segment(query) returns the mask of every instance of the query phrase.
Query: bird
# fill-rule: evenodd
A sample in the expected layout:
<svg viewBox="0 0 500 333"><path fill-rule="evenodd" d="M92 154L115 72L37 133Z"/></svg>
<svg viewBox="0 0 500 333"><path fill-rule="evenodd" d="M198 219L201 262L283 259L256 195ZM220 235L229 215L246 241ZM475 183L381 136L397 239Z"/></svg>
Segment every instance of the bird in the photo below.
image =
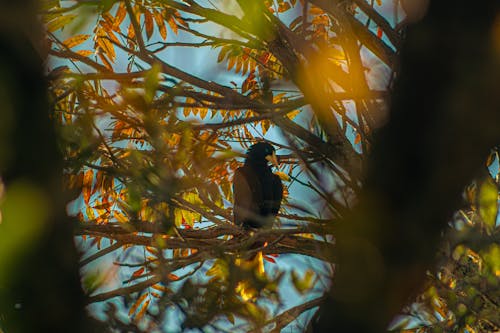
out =
<svg viewBox="0 0 500 333"><path fill-rule="evenodd" d="M271 227L280 208L283 195L283 185L279 176L273 173L269 162L278 168L278 162L275 149L269 142L261 141L249 147L244 165L236 170L233 179L233 194L234 202L233 213L234 223L248 230Z"/></svg>

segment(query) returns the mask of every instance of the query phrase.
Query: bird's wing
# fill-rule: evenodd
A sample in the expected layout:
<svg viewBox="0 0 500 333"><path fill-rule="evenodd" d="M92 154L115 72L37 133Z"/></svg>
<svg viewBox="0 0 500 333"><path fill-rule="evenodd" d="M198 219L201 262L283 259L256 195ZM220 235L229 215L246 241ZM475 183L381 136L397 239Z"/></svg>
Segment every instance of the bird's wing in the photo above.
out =
<svg viewBox="0 0 500 333"><path fill-rule="evenodd" d="M276 216L280 208L282 199L283 199L283 185L281 180L279 176L273 174L273 181L272 186L273 194L272 209L272 213Z"/></svg>
<svg viewBox="0 0 500 333"><path fill-rule="evenodd" d="M252 190L246 174L241 168L236 170L233 180L233 186L234 208L233 206L234 223L238 225L247 224L251 221L253 216L258 213L258 205L254 202L256 201L252 192Z"/></svg>

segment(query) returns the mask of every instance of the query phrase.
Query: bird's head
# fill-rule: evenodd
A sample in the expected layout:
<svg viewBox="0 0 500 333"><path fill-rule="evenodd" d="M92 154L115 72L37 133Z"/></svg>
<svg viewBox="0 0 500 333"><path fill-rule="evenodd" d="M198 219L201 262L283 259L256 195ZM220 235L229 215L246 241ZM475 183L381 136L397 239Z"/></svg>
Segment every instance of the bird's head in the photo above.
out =
<svg viewBox="0 0 500 333"><path fill-rule="evenodd" d="M247 160L254 161L258 163L264 163L271 162L274 166L278 167L278 160L276 155L275 148L270 144L266 142L259 142L251 146L250 146L247 152Z"/></svg>

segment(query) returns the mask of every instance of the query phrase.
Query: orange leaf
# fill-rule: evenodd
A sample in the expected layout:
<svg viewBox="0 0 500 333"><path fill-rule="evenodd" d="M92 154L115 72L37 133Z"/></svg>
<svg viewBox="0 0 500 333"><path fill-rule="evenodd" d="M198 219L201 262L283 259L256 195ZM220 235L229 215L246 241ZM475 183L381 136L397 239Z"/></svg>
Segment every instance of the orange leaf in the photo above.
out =
<svg viewBox="0 0 500 333"><path fill-rule="evenodd" d="M119 27L120 25L123 21L126 15L126 8L123 2L120 2L120 4L115 16L115 19L113 23L113 30L119 32Z"/></svg>
<svg viewBox="0 0 500 333"><path fill-rule="evenodd" d="M178 30L177 23L175 21L173 16L170 16L167 21L170 27L175 34L179 33L178 32Z"/></svg>
<svg viewBox="0 0 500 333"><path fill-rule="evenodd" d="M145 293L139 297L130 309L128 314L131 316L137 310L141 303L145 300L148 295L149 294Z"/></svg>
<svg viewBox="0 0 500 333"><path fill-rule="evenodd" d="M151 287L154 289L164 292L168 293L172 291L170 289L166 287L161 284L157 284L159 283L152 285Z"/></svg>
<svg viewBox="0 0 500 333"><path fill-rule="evenodd" d="M176 275L171 273L168 274L168 279L172 281L178 281L179 279L180 278Z"/></svg>
<svg viewBox="0 0 500 333"><path fill-rule="evenodd" d="M167 37L167 32L165 24L164 19L160 12L154 10L153 15L159 30L160 34L164 41Z"/></svg>
<svg viewBox="0 0 500 333"><path fill-rule="evenodd" d="M265 255L267 256L263 256L264 260L268 261L272 263L276 263L276 262L272 257Z"/></svg>
<svg viewBox="0 0 500 333"><path fill-rule="evenodd" d="M377 36L378 38L382 38L383 34L383 32L381 28L379 26L377 29Z"/></svg>
<svg viewBox="0 0 500 333"><path fill-rule="evenodd" d="M128 28L127 36L130 40L134 39L135 35L135 31L132 24L130 24Z"/></svg>
<svg viewBox="0 0 500 333"><path fill-rule="evenodd" d="M141 267L132 274L132 277L139 277L144 271L144 267Z"/></svg>
<svg viewBox="0 0 500 333"><path fill-rule="evenodd" d="M144 14L144 19L146 31L147 39L149 40L151 37L153 33L154 26L153 21L153 17L149 11L145 10L143 14Z"/></svg>
<svg viewBox="0 0 500 333"><path fill-rule="evenodd" d="M354 142L354 144L359 144L361 141L361 135L358 133L357 132Z"/></svg>
<svg viewBox="0 0 500 333"><path fill-rule="evenodd" d="M83 180L83 187L82 192L83 190L83 196L85 204L88 204L91 196L91 190L93 179L93 170L90 169L85 172Z"/></svg>

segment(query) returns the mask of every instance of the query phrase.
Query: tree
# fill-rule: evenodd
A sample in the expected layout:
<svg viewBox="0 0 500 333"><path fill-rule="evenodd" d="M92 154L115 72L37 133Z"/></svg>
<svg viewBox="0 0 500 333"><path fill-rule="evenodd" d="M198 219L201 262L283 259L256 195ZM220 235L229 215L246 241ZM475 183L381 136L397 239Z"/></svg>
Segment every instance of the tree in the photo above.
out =
<svg viewBox="0 0 500 333"><path fill-rule="evenodd" d="M83 274L89 304L121 296L124 302L108 302L108 326L131 330L160 328L168 320L163 316L170 305L184 314L183 326L217 330L228 329L229 322L244 330L267 328L279 331L304 312L318 306L326 297L319 297L268 317L265 302L279 305L283 274L264 273L240 263L239 258L250 257L260 250L271 263L277 254L296 253L336 264L333 285L338 298L325 301L335 316L321 316L315 329L383 330L422 281L423 272L430 267L441 231L457 204L458 195L499 138L486 131L466 169L445 183L431 176L445 173L421 145L434 142L443 153L453 132L439 132L444 128L481 131L454 117L452 106L442 114L439 107L449 78L443 75L425 95L423 74L439 72L447 62L438 57L426 58L424 53L402 58L403 72L399 73L397 62L405 20L391 23L380 13L380 2L294 1L259 2L150 1L82 2L61 6L57 0L43 3L49 48L53 63L50 73L52 101L65 163L66 185L84 205L75 211L81 222L75 227L77 238L87 253L81 263L83 267L114 252L126 283L108 291L96 291L105 275ZM283 180L289 180L288 201L278 218L282 227L249 234L231 224L231 177L247 144L266 132L285 153L281 156ZM207 57L234 75L224 83L173 66L167 59L171 50L212 48ZM493 197L493 181L477 181L476 215L466 209L471 234L479 236L487 224L489 232L478 240L482 247L499 236L489 213L497 203L480 199ZM296 290L312 294L321 277L311 270L304 274L290 273ZM462 314L463 306L444 301L432 311L459 314L447 322L460 327L475 325ZM495 245L476 251L486 269L477 273L488 280L496 274ZM373 133L384 121L393 77L402 77L392 107L393 116L377 141ZM389 71L389 84L376 86L366 67L370 62ZM428 111L421 116L422 104L408 102L415 77L420 78L420 102L429 99ZM436 5L428 18L433 24L452 15ZM458 239L446 257L447 264L459 262ZM429 65L426 71L404 73L405 63ZM497 325L492 315L476 314L477 324ZM477 64L482 73L488 68L493 78L497 65L493 60ZM430 300L451 300L458 289L444 296L437 287ZM474 30L479 35L493 26L491 17ZM309 194L309 205L299 205L294 198L302 192ZM488 59L486 36L478 40L484 59ZM451 157L462 163L464 142ZM443 205L423 199L448 197L450 201ZM415 272L417 278L406 286L398 284ZM439 286L450 277L439 274L433 284ZM483 119L499 119L485 107ZM257 241L268 245L256 251L249 246ZM118 320L124 308L133 321ZM462 44L454 41L442 44L452 50ZM395 142L406 142L409 148L402 152ZM422 123L429 129L424 136L416 125ZM456 28L454 21L443 21L444 27ZM387 299L388 303L372 310L380 299ZM495 86L484 79L484 92ZM431 239L431 246L421 246L423 238ZM455 239L464 235L463 229L454 231ZM455 6L462 16L465 2ZM411 214L409 208L432 215ZM414 165L425 165L424 171L414 170ZM417 51L427 47L409 43ZM470 245L461 252L469 258ZM408 187L415 191L403 199ZM491 1L490 16L497 12ZM419 38L408 32L410 42ZM442 318L429 324L441 326ZM89 34L74 33L80 27ZM59 59L72 60L61 66ZM430 24L430 32L441 29ZM410 104L414 109L401 111Z"/></svg>

